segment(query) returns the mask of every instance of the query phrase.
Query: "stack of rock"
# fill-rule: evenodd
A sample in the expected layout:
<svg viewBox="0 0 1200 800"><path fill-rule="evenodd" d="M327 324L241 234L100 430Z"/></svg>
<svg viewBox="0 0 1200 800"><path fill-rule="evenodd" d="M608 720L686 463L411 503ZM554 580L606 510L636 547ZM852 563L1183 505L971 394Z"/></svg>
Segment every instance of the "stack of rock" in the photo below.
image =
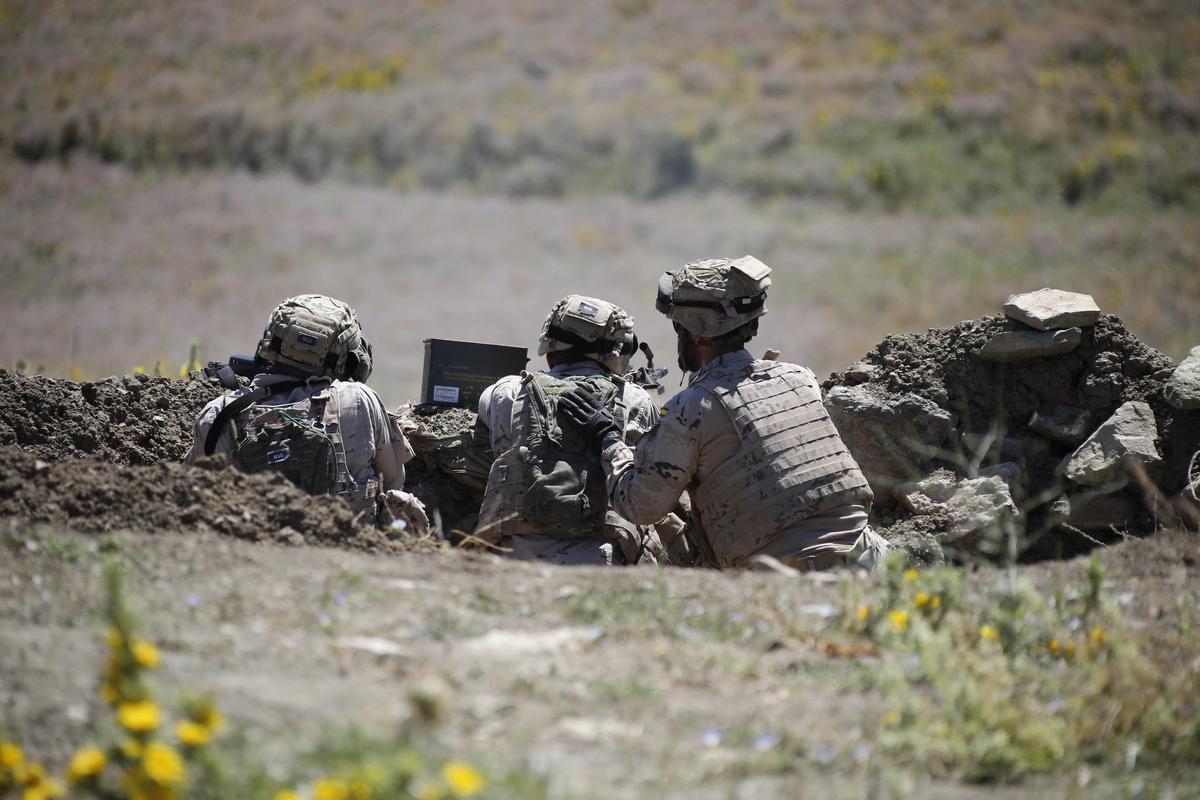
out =
<svg viewBox="0 0 1200 800"><path fill-rule="evenodd" d="M1186 486L1188 466L1200 442L1200 347L1176 370L1168 358L1139 342L1113 316L1105 316L1089 295L1050 289L1012 296L1004 306L1005 317L989 317L918 335L889 337L861 361L826 381L826 404L845 441L863 467L876 495L876 522L886 533L889 526L934 536L944 545L988 555L1026 553L1031 557L1065 555L1088 548L1096 540L1153 527L1145 497L1149 485L1176 493ZM930 530L920 531L920 521L928 519Z"/></svg>

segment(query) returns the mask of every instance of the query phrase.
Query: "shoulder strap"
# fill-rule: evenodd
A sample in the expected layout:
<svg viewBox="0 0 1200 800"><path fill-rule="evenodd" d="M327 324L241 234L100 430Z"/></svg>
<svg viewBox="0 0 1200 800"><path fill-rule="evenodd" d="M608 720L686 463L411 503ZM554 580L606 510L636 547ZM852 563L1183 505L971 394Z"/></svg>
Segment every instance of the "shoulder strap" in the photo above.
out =
<svg viewBox="0 0 1200 800"><path fill-rule="evenodd" d="M284 389L291 390L302 384L302 381L277 384L273 386L258 386L246 394L235 398L224 406L218 414L205 439L204 452L206 456L212 455L221 436L231 419L252 405L271 396L275 390Z"/></svg>

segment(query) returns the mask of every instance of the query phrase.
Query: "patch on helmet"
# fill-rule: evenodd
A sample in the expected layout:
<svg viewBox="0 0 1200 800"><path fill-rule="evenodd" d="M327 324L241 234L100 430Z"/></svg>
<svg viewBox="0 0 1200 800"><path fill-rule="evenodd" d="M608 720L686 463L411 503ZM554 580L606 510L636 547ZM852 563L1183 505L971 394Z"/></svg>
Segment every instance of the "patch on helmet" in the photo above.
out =
<svg viewBox="0 0 1200 800"><path fill-rule="evenodd" d="M581 301L578 306L577 311L578 314L594 319L599 312L599 308L589 303Z"/></svg>

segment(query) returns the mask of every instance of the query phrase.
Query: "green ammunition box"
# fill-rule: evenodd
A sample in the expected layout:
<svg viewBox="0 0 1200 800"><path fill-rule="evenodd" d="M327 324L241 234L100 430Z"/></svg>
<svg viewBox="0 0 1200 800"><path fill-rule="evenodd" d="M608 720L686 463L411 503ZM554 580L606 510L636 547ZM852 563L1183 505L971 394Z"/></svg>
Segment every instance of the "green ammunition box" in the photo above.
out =
<svg viewBox="0 0 1200 800"><path fill-rule="evenodd" d="M527 348L437 339L425 339L424 362L421 398L423 403L456 406L475 410L482 391L501 377L520 373L528 363Z"/></svg>

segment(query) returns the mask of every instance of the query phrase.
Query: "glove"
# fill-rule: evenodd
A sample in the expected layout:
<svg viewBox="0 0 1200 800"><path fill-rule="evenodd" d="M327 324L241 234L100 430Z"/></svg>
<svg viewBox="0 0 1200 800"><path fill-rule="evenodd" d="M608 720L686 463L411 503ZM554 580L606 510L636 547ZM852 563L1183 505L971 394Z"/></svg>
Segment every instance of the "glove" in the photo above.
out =
<svg viewBox="0 0 1200 800"><path fill-rule="evenodd" d="M580 429L585 439L600 444L602 448L608 445L610 440L620 440L622 427L614 418L609 410L604 407L596 396L585 388L579 387L570 392L559 395L558 405L564 411L565 419Z"/></svg>

